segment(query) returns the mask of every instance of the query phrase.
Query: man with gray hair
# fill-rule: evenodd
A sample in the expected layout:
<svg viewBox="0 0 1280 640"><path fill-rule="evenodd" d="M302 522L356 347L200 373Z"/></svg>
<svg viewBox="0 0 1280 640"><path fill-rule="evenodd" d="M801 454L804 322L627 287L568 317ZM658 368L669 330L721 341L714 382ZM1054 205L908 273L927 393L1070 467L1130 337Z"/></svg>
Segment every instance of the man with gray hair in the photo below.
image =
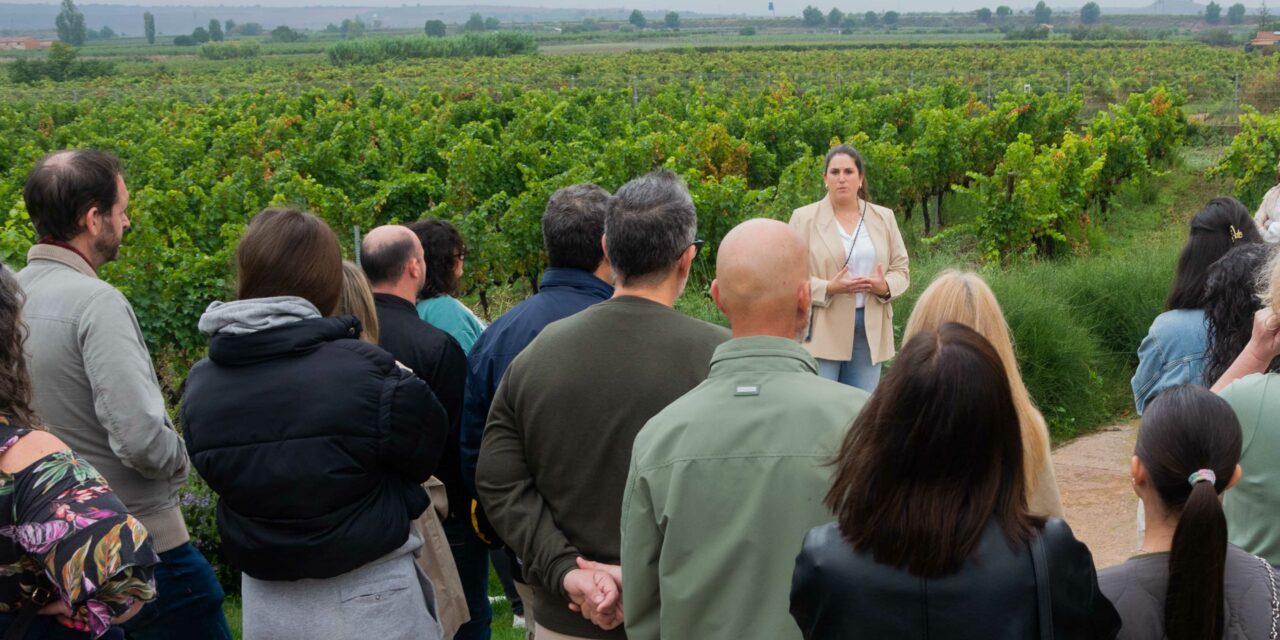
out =
<svg viewBox="0 0 1280 640"><path fill-rule="evenodd" d="M675 174L661 169L625 184L615 195L606 215L604 247L617 281L613 298L546 327L509 367L496 392L483 437L476 480L480 500L499 535L524 562L525 575L533 587L538 640L566 638L625 638L616 582L620 553L621 500L633 440L643 423L706 378L714 349L730 337L728 330L679 314L672 307L685 285L699 246L696 215L688 190Z"/></svg>

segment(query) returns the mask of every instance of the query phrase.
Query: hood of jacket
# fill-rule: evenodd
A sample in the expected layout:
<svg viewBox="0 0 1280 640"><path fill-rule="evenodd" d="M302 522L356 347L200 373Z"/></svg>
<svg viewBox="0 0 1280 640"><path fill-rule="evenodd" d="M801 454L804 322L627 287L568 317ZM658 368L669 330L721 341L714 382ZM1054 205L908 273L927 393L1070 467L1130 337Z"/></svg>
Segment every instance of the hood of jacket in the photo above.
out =
<svg viewBox="0 0 1280 640"><path fill-rule="evenodd" d="M245 335L275 328L300 320L322 317L318 309L308 301L300 297L288 296L255 298L224 302L216 301L210 304L198 322L198 329L206 335L213 336L220 333L232 335Z"/></svg>
<svg viewBox="0 0 1280 640"><path fill-rule="evenodd" d="M201 318L199 327L202 332L210 335L209 359L220 365L244 365L310 353L326 343L342 339L358 339L362 329L358 320L350 315L327 318L322 318L313 305L301 298L281 297L243 300L230 303L213 303Z"/></svg>

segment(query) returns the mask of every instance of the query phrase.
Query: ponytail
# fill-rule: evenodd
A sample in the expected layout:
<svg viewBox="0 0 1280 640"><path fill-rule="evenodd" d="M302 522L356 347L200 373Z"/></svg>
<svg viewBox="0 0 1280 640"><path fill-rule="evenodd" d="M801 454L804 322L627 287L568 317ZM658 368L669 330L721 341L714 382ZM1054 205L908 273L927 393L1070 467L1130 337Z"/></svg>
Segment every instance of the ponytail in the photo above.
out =
<svg viewBox="0 0 1280 640"><path fill-rule="evenodd" d="M1192 475L1194 483L1184 504L1173 538L1169 562L1169 576L1165 607L1165 632L1169 640L1199 640L1222 637L1224 625L1224 572L1227 547L1227 525L1211 471L1207 476ZM1225 478L1222 483L1225 487L1230 478Z"/></svg>
<svg viewBox="0 0 1280 640"><path fill-rule="evenodd" d="M1201 640L1221 638L1224 626L1224 572L1228 541L1227 525L1219 495L1227 489L1236 471L1242 448L1242 433L1237 416L1227 402L1202 386L1185 385L1166 390L1149 403L1141 423L1135 453L1143 465L1165 512L1178 517L1170 551L1164 621L1165 636L1170 640Z"/></svg>

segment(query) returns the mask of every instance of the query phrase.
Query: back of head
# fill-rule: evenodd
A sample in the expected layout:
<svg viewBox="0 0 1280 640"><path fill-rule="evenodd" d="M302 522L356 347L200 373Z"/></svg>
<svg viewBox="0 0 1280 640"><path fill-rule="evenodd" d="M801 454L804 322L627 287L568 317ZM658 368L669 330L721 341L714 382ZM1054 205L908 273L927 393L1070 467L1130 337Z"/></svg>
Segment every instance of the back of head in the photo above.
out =
<svg viewBox="0 0 1280 640"><path fill-rule="evenodd" d="M1230 484L1241 454L1242 431L1235 413L1227 402L1204 387L1188 385L1165 390L1148 404L1142 418L1135 450L1168 513L1180 513L1169 559L1169 577L1165 616L1165 633L1172 640L1218 638L1223 636L1223 579L1227 542L1227 527L1219 496Z"/></svg>
<svg viewBox="0 0 1280 640"><path fill-rule="evenodd" d="M1247 209L1235 198L1219 197L1212 200L1192 218L1188 240L1181 253L1176 267L1173 284L1166 302L1166 309L1199 309L1203 307L1205 283L1209 266L1238 244L1263 242L1260 234Z"/></svg>
<svg viewBox="0 0 1280 640"><path fill-rule="evenodd" d="M120 163L114 156L106 152L94 150L68 150L53 153L42 158L26 178L23 195L27 210L38 236L65 242L77 237L83 230L79 220L92 208L96 207L104 215L109 215L119 196L117 178L121 173Z"/></svg>
<svg viewBox="0 0 1280 640"><path fill-rule="evenodd" d="M904 568L915 576L937 577L955 573L977 547L987 524L994 519L1013 547L1029 539L1036 521L1027 513L1020 428L1004 367L991 344L971 328L957 323L945 323L936 331L924 329L908 340L844 440L836 463L837 470L825 503L834 511L843 537L859 551L870 552L879 564Z"/></svg>
<svg viewBox="0 0 1280 640"><path fill-rule="evenodd" d="M342 257L337 237L325 222L311 214L295 208L273 207L262 211L252 219L236 250L237 274L237 299L295 296L307 299L324 316L332 315L340 298L342 286Z"/></svg>
<svg viewBox="0 0 1280 640"><path fill-rule="evenodd" d="M458 294L458 278L455 267L457 259L467 256L467 245L455 226L447 221L439 219L421 219L406 226L418 237L423 247L426 264L426 279L418 296L424 300L443 295L454 296Z"/></svg>
<svg viewBox="0 0 1280 640"><path fill-rule="evenodd" d="M344 260L342 264L343 274L343 284L341 294L335 315L353 315L360 321L362 328L360 339L373 344L378 344L379 326L372 290L363 269L351 261Z"/></svg>
<svg viewBox="0 0 1280 640"><path fill-rule="evenodd" d="M1264 243L1247 243L1233 248L1209 267L1206 279L1204 309L1208 323L1209 351L1203 378L1209 386L1217 381L1244 348L1250 337L1254 313L1263 305L1257 291L1265 289L1267 281L1266 265L1270 256L1270 246Z"/></svg>
<svg viewBox="0 0 1280 640"><path fill-rule="evenodd" d="M578 184L558 189L549 200L542 219L542 233L549 266L556 268L570 268L591 272L596 271L605 254L600 240L604 234L605 220L612 196L604 189L594 184Z"/></svg>
<svg viewBox="0 0 1280 640"><path fill-rule="evenodd" d="M25 426L35 427L35 417L31 406L33 389L23 345L27 330L21 318L23 294L16 280L7 268L0 264L0 415L11 418Z"/></svg>
<svg viewBox="0 0 1280 640"><path fill-rule="evenodd" d="M806 328L809 303L807 294L809 285L806 245L800 235L787 224L771 219L752 219L739 224L727 233L720 244L716 262L716 278L713 284L713 296L730 321L736 335L750 334L797 338Z"/></svg>
<svg viewBox="0 0 1280 640"><path fill-rule="evenodd" d="M1271 309L1280 318L1280 251L1273 251L1262 273L1259 277L1259 286L1261 302L1264 307Z"/></svg>
<svg viewBox="0 0 1280 640"><path fill-rule="evenodd" d="M1024 462L1028 493L1035 490L1040 469L1047 463L1044 455L1048 448L1047 430L1042 418L1025 386L1018 365L1008 325L995 294L983 278L976 273L947 270L938 275L917 300L903 333L904 343L920 331L935 331L948 322L956 322L968 326L987 339L998 354L1006 372L1023 434Z"/></svg>
<svg viewBox="0 0 1280 640"><path fill-rule="evenodd" d="M408 228L395 225L389 225L373 229L366 235L361 244L360 264L373 287L378 287L395 284L404 276L406 266L415 256L416 249L412 233Z"/></svg>
<svg viewBox="0 0 1280 640"><path fill-rule="evenodd" d="M675 269L682 254L696 240L697 220L693 202L685 185L677 175L668 170L660 169L626 183L615 194L605 221L606 250L613 269L622 285L652 284L663 280Z"/></svg>

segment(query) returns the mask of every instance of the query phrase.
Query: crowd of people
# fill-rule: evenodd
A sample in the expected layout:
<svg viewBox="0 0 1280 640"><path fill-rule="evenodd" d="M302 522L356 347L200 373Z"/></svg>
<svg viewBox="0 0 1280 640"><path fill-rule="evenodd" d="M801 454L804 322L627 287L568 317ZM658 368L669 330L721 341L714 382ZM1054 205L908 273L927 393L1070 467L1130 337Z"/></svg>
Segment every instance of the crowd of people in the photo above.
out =
<svg viewBox="0 0 1280 640"><path fill-rule="evenodd" d="M1280 544L1280 260L1239 201L1217 198L1193 217L1167 304L1139 348L1133 398L1142 417L1131 467L1143 542L1135 557L1098 572L1088 547L1073 535L1053 471L1047 426L1023 382L1008 324L993 289L976 273L945 270L921 292L896 346L892 303L910 287L909 258L892 211L874 203L858 151L841 144L826 154L824 200L796 209L790 222L750 219L725 234L714 257L701 257L695 204L677 175L658 169L609 192L590 184L569 185L550 196L542 222L547 265L536 293L486 325L458 299L468 245L452 224L432 219L374 228L360 242L357 262L345 261L336 235L324 221L300 208L272 207L254 214L236 247L234 300L212 302L198 322L209 351L187 374L175 429L132 307L96 270L116 257L130 223L124 171L113 155L95 150L56 151L32 168L22 193L38 238L20 272L0 270L0 631L7 638L230 638L220 586L207 559L191 544L177 496L192 466L218 496L217 523L224 560L240 573L245 638L489 638L488 580L492 563L529 635L540 640L648 638L1275 638L1280 617L1275 571ZM699 258L716 261L710 296L729 329L690 317L674 309Z"/></svg>

